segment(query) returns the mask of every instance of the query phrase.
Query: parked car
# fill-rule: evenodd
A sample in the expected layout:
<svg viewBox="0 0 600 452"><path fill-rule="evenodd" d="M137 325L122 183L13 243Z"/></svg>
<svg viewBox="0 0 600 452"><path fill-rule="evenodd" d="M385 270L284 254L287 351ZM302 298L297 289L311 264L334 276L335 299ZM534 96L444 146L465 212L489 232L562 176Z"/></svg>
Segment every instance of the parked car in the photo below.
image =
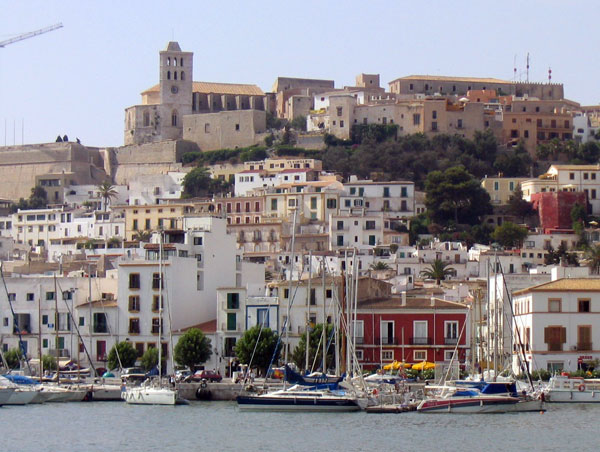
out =
<svg viewBox="0 0 600 452"><path fill-rule="evenodd" d="M121 374L121 378L124 383L131 382L139 381L143 381L148 377L144 369L137 367L133 367L131 368L124 368Z"/></svg>
<svg viewBox="0 0 600 452"><path fill-rule="evenodd" d="M211 370L198 370L192 375L188 378L193 381L199 381L204 380L212 382L221 382L222 378L220 374L215 372Z"/></svg>

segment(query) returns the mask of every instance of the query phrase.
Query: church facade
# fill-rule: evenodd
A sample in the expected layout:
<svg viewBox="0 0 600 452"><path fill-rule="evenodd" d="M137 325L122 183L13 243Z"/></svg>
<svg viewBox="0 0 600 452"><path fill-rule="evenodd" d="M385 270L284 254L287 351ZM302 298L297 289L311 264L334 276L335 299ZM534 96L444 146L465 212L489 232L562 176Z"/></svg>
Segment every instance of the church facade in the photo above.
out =
<svg viewBox="0 0 600 452"><path fill-rule="evenodd" d="M245 146L255 144L262 139L266 128L267 95L256 85L201 82L193 82L193 52L183 52L177 42L169 42L165 51L160 51L159 64L159 84L142 92L142 104L125 108L125 122L124 145L132 145L163 141L184 139L196 142L202 150L218 149L228 145ZM230 132L236 139L227 139Z"/></svg>

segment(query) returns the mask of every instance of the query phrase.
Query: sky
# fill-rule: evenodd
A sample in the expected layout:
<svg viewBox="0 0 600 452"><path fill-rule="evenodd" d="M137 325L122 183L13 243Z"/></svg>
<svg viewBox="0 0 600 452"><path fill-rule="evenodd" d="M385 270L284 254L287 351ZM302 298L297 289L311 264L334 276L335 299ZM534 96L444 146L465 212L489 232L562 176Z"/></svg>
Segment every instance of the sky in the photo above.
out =
<svg viewBox="0 0 600 452"><path fill-rule="evenodd" d="M552 70L552 81L565 84L565 97L585 105L600 104L598 19L600 15L600 1L511 0L490 2L459 0L452 1L356 0L250 1L220 0L140 1L0 0L0 41L62 21L63 28L0 48L0 145L53 142L58 134L80 139L84 145L103 147L123 145L124 108L141 103L140 93L158 82L158 53L172 40L178 41L182 50L194 52L194 81L255 84L267 93L278 76L335 80L335 87L352 86L358 73L379 73L383 87L396 78L415 74L484 77L512 80L515 60L519 79L526 80L526 55L530 55L529 81L547 82L549 66Z"/></svg>

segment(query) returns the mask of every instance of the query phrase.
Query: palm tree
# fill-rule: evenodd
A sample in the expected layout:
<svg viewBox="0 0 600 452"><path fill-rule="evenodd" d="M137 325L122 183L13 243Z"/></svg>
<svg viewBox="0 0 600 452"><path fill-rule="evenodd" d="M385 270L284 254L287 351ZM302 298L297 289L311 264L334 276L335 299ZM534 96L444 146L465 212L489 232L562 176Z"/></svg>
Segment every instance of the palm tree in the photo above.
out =
<svg viewBox="0 0 600 452"><path fill-rule="evenodd" d="M106 211L109 200L116 197L118 193L113 184L108 180L106 180L97 186L100 195L103 199L104 203L104 209Z"/></svg>
<svg viewBox="0 0 600 452"><path fill-rule="evenodd" d="M134 234L133 239L136 240L140 242L149 242L150 239L152 234L152 231L148 230L141 230L139 231L138 231Z"/></svg>
<svg viewBox="0 0 600 452"><path fill-rule="evenodd" d="M389 265L387 263L380 261L377 262L370 265L370 269L373 270L377 271L378 270L386 270L390 269Z"/></svg>
<svg viewBox="0 0 600 452"><path fill-rule="evenodd" d="M600 245L593 245L587 249L585 256L587 261L587 264L590 268L593 274L600 274Z"/></svg>
<svg viewBox="0 0 600 452"><path fill-rule="evenodd" d="M420 276L430 279L435 279L438 286L441 280L443 280L454 273L454 268L449 267L450 263L445 263L440 259L435 259L433 263L430 266L430 267L420 272Z"/></svg>

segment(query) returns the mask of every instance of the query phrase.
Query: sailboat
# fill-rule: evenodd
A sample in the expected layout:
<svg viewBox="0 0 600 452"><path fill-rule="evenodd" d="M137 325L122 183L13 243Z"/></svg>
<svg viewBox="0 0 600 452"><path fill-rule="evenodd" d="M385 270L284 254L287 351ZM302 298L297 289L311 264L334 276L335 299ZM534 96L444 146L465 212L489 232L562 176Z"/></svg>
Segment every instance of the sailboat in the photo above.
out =
<svg viewBox="0 0 600 452"><path fill-rule="evenodd" d="M161 230L160 234L159 251L159 301L158 305L159 311L159 320L157 346L158 348L158 376L153 379L148 379L139 386L128 386L122 391L121 396L127 404L164 405L174 405L178 403L186 403L179 399L177 389L164 384L162 377L162 346L161 342L163 318L163 273L162 269L163 255L163 234Z"/></svg>

